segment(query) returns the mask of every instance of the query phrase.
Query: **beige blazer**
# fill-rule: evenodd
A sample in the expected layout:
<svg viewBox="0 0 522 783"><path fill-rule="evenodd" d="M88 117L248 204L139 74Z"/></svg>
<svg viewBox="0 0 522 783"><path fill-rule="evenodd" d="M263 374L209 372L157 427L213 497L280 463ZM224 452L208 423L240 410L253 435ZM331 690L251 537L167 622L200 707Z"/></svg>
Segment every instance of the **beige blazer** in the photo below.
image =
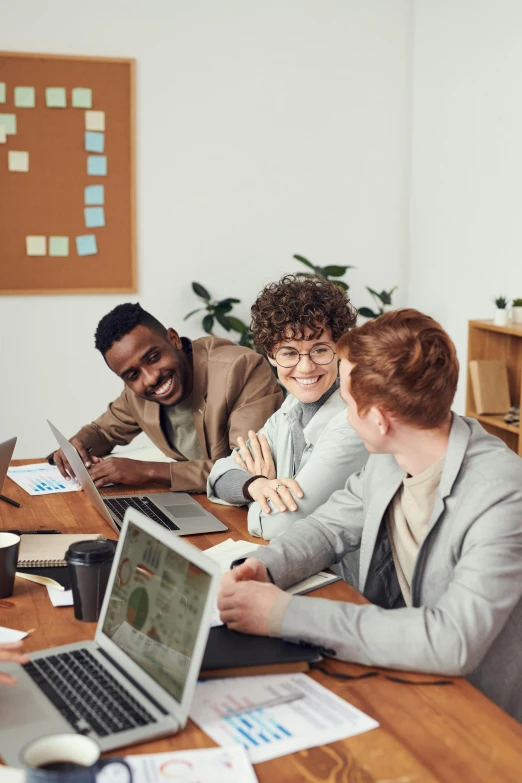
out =
<svg viewBox="0 0 522 783"><path fill-rule="evenodd" d="M228 456L237 443L238 435L247 438L248 429L259 430L282 403L283 394L266 359L249 349L217 337L209 336L192 341L194 376L193 401L194 425L205 459L187 461L185 457L171 448L161 428L159 404L139 397L126 387L118 398L109 405L107 411L92 423L82 428L76 435L97 457L109 454L116 445L126 445L143 430L164 454L179 461L171 464L171 490L177 491L205 492L208 474L216 460Z"/></svg>

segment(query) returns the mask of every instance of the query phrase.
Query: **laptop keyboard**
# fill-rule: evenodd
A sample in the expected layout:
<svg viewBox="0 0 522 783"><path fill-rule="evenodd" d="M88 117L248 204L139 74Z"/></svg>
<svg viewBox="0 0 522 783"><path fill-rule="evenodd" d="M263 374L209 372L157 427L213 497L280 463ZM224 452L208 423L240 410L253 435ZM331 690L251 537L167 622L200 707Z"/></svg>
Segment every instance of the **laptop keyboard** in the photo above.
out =
<svg viewBox="0 0 522 783"><path fill-rule="evenodd" d="M122 523L124 516L126 510L129 506L138 510L150 519L159 523L170 530L179 530L180 528L165 514L156 505L151 503L147 498L136 496L131 496L122 498L104 498L103 502L117 518Z"/></svg>
<svg viewBox="0 0 522 783"><path fill-rule="evenodd" d="M157 722L155 718L126 691L124 687L84 648L31 661L23 667L35 683L59 711L68 723L79 733L87 734L91 731L101 737Z"/></svg>

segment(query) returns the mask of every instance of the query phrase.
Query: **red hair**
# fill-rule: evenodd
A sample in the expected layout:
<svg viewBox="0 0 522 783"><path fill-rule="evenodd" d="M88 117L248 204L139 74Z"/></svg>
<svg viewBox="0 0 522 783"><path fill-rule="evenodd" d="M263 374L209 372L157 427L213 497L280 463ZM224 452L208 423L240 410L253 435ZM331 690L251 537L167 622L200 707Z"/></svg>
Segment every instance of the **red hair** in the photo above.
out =
<svg viewBox="0 0 522 783"><path fill-rule="evenodd" d="M338 345L338 354L354 365L350 377L350 392L356 403L360 415L366 415L372 407L379 407L404 422L423 429L434 429L441 426L448 417L458 381L459 365L454 344L446 332L434 319L413 309L402 309L386 313L343 335Z"/></svg>

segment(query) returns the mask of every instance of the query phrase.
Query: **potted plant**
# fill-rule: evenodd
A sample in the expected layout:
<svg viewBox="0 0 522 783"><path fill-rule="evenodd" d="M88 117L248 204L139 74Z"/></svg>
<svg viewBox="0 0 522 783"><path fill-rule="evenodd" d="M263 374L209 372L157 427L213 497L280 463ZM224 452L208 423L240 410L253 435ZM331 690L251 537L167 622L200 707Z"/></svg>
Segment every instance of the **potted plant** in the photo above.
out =
<svg viewBox="0 0 522 783"><path fill-rule="evenodd" d="M512 321L515 323L522 323L522 298L515 298L512 302L512 306L511 311Z"/></svg>
<svg viewBox="0 0 522 783"><path fill-rule="evenodd" d="M496 307L495 316L494 321L495 325L504 326L507 324L507 298L504 296L499 296L494 300Z"/></svg>

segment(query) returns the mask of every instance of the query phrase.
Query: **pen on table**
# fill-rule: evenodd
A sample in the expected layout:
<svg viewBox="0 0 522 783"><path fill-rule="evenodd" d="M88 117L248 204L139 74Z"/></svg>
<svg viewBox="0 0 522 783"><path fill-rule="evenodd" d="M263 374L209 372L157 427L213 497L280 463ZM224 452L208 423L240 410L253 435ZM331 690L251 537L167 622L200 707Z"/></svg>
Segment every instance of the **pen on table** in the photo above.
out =
<svg viewBox="0 0 522 783"><path fill-rule="evenodd" d="M277 706L302 699L306 695L303 693L294 693L287 696L277 697L255 704L247 705L243 707L224 712L221 716L221 718L227 718L251 712L261 709Z"/></svg>
<svg viewBox="0 0 522 783"><path fill-rule="evenodd" d="M16 507L20 507L20 503L17 502L9 498L4 495L0 494L0 500L1 500L7 503Z"/></svg>

